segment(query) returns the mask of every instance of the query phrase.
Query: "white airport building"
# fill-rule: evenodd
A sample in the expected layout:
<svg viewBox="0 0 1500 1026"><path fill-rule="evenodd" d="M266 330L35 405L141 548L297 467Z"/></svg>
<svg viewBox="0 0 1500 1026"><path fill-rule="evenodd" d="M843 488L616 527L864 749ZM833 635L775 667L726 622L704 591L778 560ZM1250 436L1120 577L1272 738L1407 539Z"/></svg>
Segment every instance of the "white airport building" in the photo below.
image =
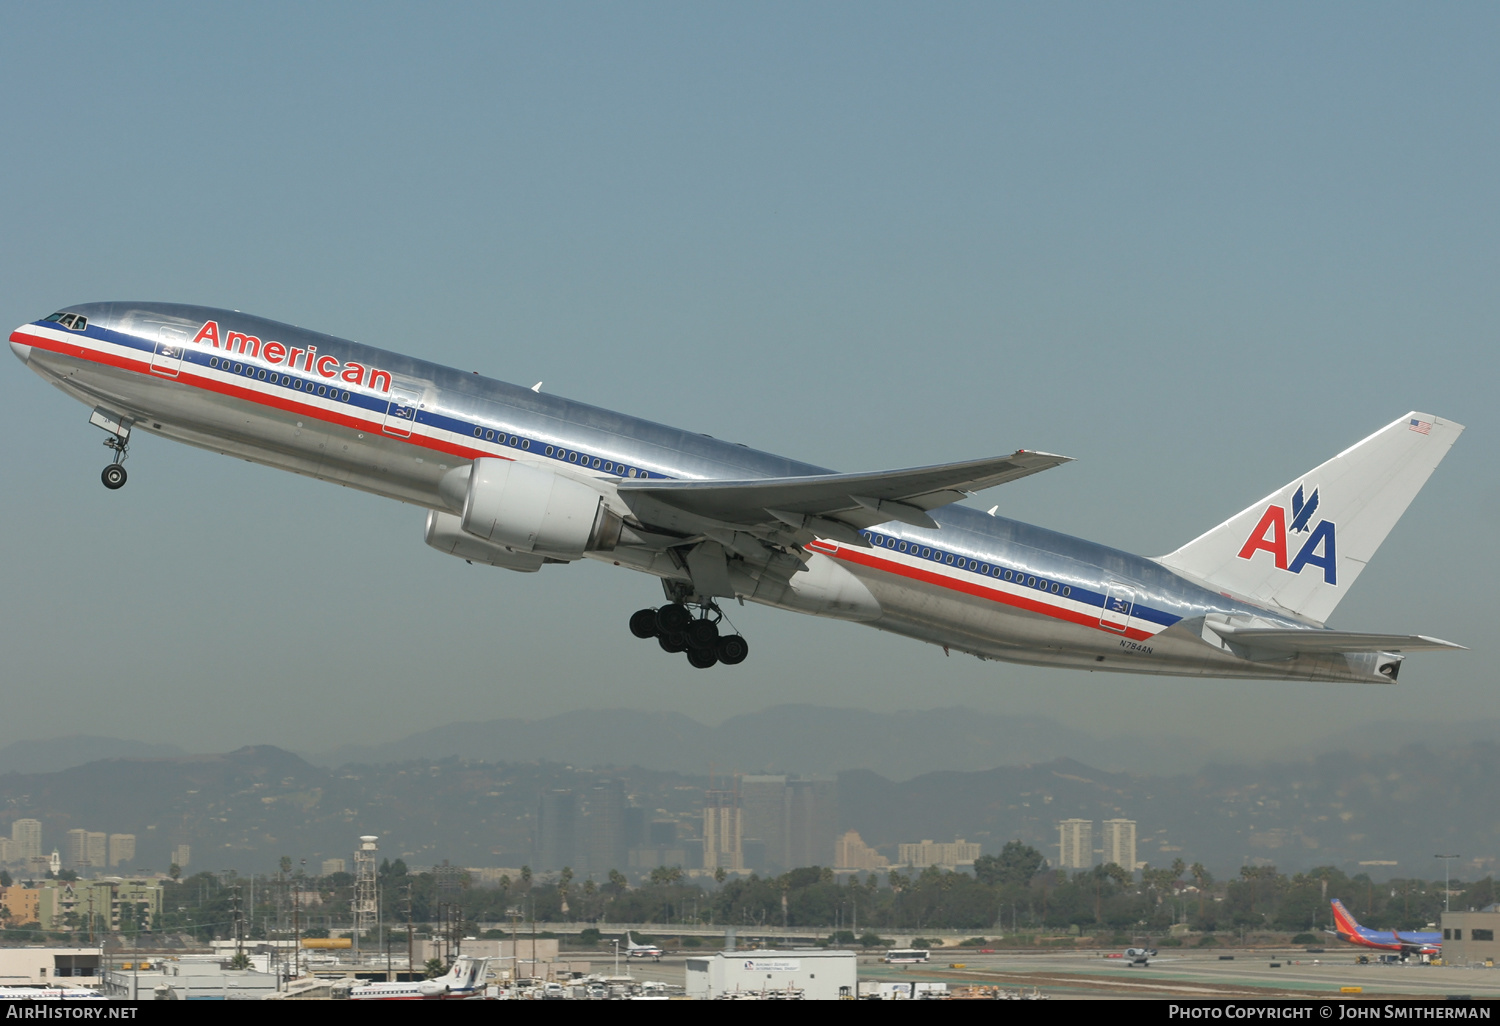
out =
<svg viewBox="0 0 1500 1026"><path fill-rule="evenodd" d="M794 949L718 953L686 958L685 995L690 998L714 999L773 992L800 991L803 998L809 1000L835 1000L857 996L857 968L855 952L842 950Z"/></svg>

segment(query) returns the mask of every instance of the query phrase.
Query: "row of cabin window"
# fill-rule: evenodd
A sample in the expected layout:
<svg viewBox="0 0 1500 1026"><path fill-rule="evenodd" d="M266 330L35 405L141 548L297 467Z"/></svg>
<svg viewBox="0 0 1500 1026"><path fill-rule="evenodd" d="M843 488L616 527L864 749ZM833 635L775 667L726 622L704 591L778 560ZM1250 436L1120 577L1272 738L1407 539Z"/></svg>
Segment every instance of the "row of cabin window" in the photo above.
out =
<svg viewBox="0 0 1500 1026"><path fill-rule="evenodd" d="M210 357L210 366L248 375L277 384L290 385L299 390L312 391L314 384L289 375L268 374L265 370L215 357ZM591 467L621 476L636 477L648 477L649 472L593 457ZM589 464L590 456L548 445L544 451L547 456L575 463ZM526 450L531 448L531 441L500 432L499 439L506 444ZM320 384L317 388L317 395L340 399L339 391ZM476 427L473 435L492 441L496 439L497 432ZM342 392L342 401L350 401L350 392ZM397 415L409 415L404 407Z"/></svg>
<svg viewBox="0 0 1500 1026"><path fill-rule="evenodd" d="M47 322L55 322L72 330L79 331L86 330L88 323L87 318L81 315L63 312L58 312L44 319Z"/></svg>
<svg viewBox="0 0 1500 1026"><path fill-rule="evenodd" d="M649 472L584 454L575 451L549 445L545 447L544 454L549 457L602 470L607 473L623 477L650 477ZM473 431L474 437L490 441L496 441L525 450L531 449L531 441L518 436L479 427L475 427Z"/></svg>
<svg viewBox="0 0 1500 1026"><path fill-rule="evenodd" d="M232 372L309 392L313 393L313 382L306 382L293 376L258 369L252 365L233 363L230 360L212 356L209 361L210 367L219 368ZM318 384L316 395L348 402L351 397L349 392L345 391L340 394L339 388Z"/></svg>
<svg viewBox="0 0 1500 1026"><path fill-rule="evenodd" d="M975 560L905 542L898 539L869 532L869 537L873 544L920 556L925 559L930 559L998 578L1067 597L1070 596L1071 588L1065 585L995 566Z"/></svg>

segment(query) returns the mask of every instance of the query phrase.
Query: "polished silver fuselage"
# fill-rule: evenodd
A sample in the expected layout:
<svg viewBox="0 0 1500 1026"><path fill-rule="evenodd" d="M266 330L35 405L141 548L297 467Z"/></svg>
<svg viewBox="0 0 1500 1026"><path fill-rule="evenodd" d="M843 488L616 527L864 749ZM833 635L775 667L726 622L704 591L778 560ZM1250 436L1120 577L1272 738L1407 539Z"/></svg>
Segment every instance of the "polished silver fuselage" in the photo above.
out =
<svg viewBox="0 0 1500 1026"><path fill-rule="evenodd" d="M18 328L11 342L32 369L84 404L127 416L138 430L432 509L449 509L438 487L445 475L483 455L531 461L608 481L641 476L679 480L738 480L824 474L823 468L375 348L232 311L172 304L104 303L69 307L89 320L83 333L40 321ZM1378 681L1368 659L1340 654L1252 661L1205 636L1204 617L1228 618L1270 626L1307 627L1288 616L1213 593L1146 558L954 504L932 511L937 531L891 522L868 531L873 545L821 540L816 547L857 577L879 604L871 626L984 658L1102 670L1201 676ZM292 374L261 357L191 342L207 322L287 349L336 356L339 368L363 368L357 380L328 379L312 368ZM595 557L671 580L686 573L667 539L619 546ZM1128 596L1123 619L1067 599L1067 593ZM1000 580L999 567L1056 586L1039 592ZM920 545L948 554L945 563L912 555ZM981 560L987 574L955 569L955 565ZM327 380L335 390L332 401L315 393ZM368 381L375 367L389 378Z"/></svg>

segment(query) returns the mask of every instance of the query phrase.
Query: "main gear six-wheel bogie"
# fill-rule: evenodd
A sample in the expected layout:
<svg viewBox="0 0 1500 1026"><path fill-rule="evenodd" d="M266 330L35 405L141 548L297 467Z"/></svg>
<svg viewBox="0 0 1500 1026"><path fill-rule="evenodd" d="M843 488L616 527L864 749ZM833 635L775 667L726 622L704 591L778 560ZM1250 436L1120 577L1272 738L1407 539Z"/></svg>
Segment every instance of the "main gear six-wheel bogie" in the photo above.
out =
<svg viewBox="0 0 1500 1026"><path fill-rule="evenodd" d="M747 641L739 634L721 634L719 628L724 616L715 604L699 605L697 616L685 603L673 602L657 608L640 609L630 617L629 625L632 635L643 640L656 639L663 650L669 653L685 653L690 664L704 670L718 663L735 665L743 661L748 653Z"/></svg>

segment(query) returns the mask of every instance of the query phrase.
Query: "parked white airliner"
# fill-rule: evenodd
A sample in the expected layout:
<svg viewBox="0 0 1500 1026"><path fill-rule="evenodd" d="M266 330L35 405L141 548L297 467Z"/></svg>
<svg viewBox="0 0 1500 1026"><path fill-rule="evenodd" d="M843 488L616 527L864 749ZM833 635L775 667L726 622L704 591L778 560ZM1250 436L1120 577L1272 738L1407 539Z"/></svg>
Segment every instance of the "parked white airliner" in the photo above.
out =
<svg viewBox="0 0 1500 1026"><path fill-rule="evenodd" d="M1393 682L1407 651L1462 647L1430 637L1329 630L1323 624L1463 429L1428 413L1410 412L1168 555L1149 559L953 504L967 495L1069 462L1067 457L1022 449L1007 456L903 470L844 474L239 312L173 304L120 302L78 305L14 330L11 348L31 369L89 407L115 458L101 476L110 489L124 485L127 445L136 429L426 507L426 543L464 560L528 572L590 556L659 577L668 602L632 615L631 632L702 667L743 661L746 640L721 631L719 599L732 598L859 622L988 659L1152 674L1363 682Z"/></svg>
<svg viewBox="0 0 1500 1026"><path fill-rule="evenodd" d="M484 995L488 968L492 958L459 956L446 974L432 979L408 982L377 982L365 983L350 990L349 997L353 1000L435 1000L476 998Z"/></svg>

